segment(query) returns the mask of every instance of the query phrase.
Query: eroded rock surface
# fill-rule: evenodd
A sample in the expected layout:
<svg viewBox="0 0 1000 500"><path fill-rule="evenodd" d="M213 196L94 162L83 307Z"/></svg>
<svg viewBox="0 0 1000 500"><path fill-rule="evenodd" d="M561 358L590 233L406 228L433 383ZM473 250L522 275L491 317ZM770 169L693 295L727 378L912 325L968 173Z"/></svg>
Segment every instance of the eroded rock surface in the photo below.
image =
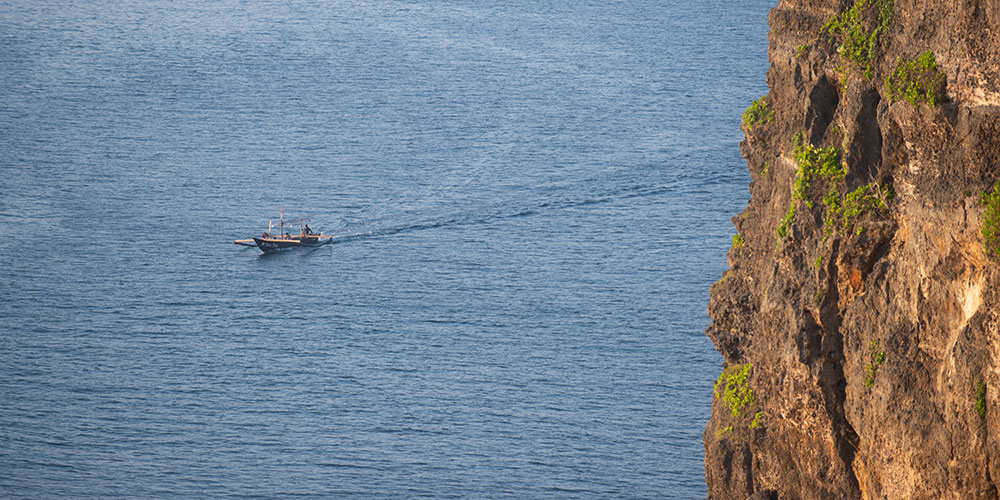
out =
<svg viewBox="0 0 1000 500"><path fill-rule="evenodd" d="M877 9L888 7L891 19L872 45L869 79L864 66L844 55L842 37L829 33L828 21L854 7L854 1L782 0L770 13L768 97L773 120L752 126L741 146L753 179L749 206L732 220L745 243L729 250L730 269L711 290L709 334L729 367L751 364L746 384L755 397L751 403L732 404L719 386L704 437L709 498L840 499L997 499L1000 476L1000 263L985 254L980 231L984 210L979 197L1000 178L1000 2L970 0L947 3L870 0L868 9L858 9L861 27L871 33L879 21ZM931 50L947 81L944 99L934 105L892 99L884 79L895 71L898 58L911 59ZM838 152L843 176L815 177L799 199L794 195L804 150ZM824 198L832 195L843 208L847 194L866 186L869 206L851 218L832 216ZM783 220L788 221L786 237L776 233Z"/></svg>

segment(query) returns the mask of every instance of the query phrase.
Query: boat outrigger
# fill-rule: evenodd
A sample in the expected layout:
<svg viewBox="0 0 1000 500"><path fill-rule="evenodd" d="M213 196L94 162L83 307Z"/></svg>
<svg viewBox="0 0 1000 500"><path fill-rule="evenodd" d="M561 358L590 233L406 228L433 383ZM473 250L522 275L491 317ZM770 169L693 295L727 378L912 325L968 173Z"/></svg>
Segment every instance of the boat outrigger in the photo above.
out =
<svg viewBox="0 0 1000 500"><path fill-rule="evenodd" d="M269 222L268 230L258 237L252 237L251 239L235 240L234 244L251 247L256 246L265 253L269 253L285 249L299 247L318 247L330 243L333 236L312 232L306 223L307 219L300 219L296 221L290 221L290 230L295 222L299 223L299 234L290 234L285 231L283 215L283 209L280 213L279 231L277 234L273 234L273 221Z"/></svg>

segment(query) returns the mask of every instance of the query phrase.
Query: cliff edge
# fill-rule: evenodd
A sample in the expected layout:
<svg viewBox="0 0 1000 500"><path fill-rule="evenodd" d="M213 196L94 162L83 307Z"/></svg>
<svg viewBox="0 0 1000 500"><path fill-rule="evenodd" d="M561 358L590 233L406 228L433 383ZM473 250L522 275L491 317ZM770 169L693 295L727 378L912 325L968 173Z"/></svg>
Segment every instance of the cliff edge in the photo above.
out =
<svg viewBox="0 0 1000 500"><path fill-rule="evenodd" d="M709 336L725 359L704 436L706 477L711 499L997 499L1000 486L1000 163L1000 3L966 0L946 3L909 0L782 0L770 13L768 94L752 104L743 117L745 140L740 144L752 177L749 207L732 220L738 232L727 257L731 269L711 289Z"/></svg>

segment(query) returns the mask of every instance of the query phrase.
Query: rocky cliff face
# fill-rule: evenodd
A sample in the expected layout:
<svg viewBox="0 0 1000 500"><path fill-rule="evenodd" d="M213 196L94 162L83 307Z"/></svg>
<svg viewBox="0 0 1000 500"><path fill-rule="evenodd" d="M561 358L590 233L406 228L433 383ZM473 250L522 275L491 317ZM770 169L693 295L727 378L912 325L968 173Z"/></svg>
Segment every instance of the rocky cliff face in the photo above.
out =
<svg viewBox="0 0 1000 500"><path fill-rule="evenodd" d="M910 0L782 0L770 14L768 94L744 116L746 138L741 145L753 179L749 207L733 219L739 234L728 256L731 268L711 290L709 335L725 359L704 439L709 498L846 499L997 499L1000 477L1000 260L985 249L982 228L989 215L982 198L1000 178L1000 1L960 0L945 3Z"/></svg>

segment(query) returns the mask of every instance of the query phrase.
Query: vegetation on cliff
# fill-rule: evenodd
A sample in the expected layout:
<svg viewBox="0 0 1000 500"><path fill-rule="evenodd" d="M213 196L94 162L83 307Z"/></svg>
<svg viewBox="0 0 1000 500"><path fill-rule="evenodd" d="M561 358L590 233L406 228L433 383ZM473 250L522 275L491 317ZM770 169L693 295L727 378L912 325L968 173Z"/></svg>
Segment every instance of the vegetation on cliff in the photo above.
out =
<svg viewBox="0 0 1000 500"><path fill-rule="evenodd" d="M744 436L743 432L738 434L736 430L757 429L763 424L764 414L758 407L756 393L749 387L749 379L752 363L745 363L728 367L721 373L714 386L714 394L716 399L722 400L729 412L729 416L726 420L725 425L721 425L715 433L716 438L720 439L729 435Z"/></svg>
<svg viewBox="0 0 1000 500"><path fill-rule="evenodd" d="M839 198L839 193L829 195L823 200L828 209L827 214L824 218L824 229L827 235L832 234L836 229L837 218L839 217L843 231L848 232L853 231L858 235L864 230L863 226L857 224L857 220L865 214L879 210L887 210L889 201L894 198L895 194L889 187L885 187L873 182L861 186Z"/></svg>
<svg viewBox="0 0 1000 500"><path fill-rule="evenodd" d="M821 200L825 210L823 216L825 236L829 236L840 230L847 232L854 230L858 235L864 228L855 224L860 217L876 210L887 210L889 201L895 196L892 190L874 182L860 186L850 192L846 192L845 181L846 172L843 163L843 150L834 146L823 148L804 143L804 135L800 132L794 138L797 167L793 189L793 199L785 215L776 230L779 237L778 244L787 236L797 213L796 205L797 201L803 201L810 210L816 205L810 192L818 180L826 183L826 191Z"/></svg>
<svg viewBox="0 0 1000 500"><path fill-rule="evenodd" d="M891 100L905 99L916 107L922 101L934 106L942 101L945 95L946 79L945 75L937 65L933 51L926 51L915 59L909 59L897 58L895 71L885 79L886 90Z"/></svg>
<svg viewBox="0 0 1000 500"><path fill-rule="evenodd" d="M732 239L732 244L733 248L737 250L742 255L742 251L746 244L744 237L740 233L734 235Z"/></svg>
<svg viewBox="0 0 1000 500"><path fill-rule="evenodd" d="M756 100L752 101L751 105L745 110L742 116L742 122L748 129L752 131L753 127L769 123L774 120L774 112L770 107L768 101L766 100L767 96L764 96Z"/></svg>
<svg viewBox="0 0 1000 500"><path fill-rule="evenodd" d="M722 398L734 417L742 416L745 408L756 402L756 397L753 391L747 384L751 363L747 363L730 367L721 373L714 386L714 393L717 398Z"/></svg>
<svg viewBox="0 0 1000 500"><path fill-rule="evenodd" d="M831 19L821 31L829 34L839 43L837 51L840 55L852 61L859 67L866 78L870 80L873 75L873 61L880 38L888 30L893 17L894 5L894 0L857 0L852 7Z"/></svg>
<svg viewBox="0 0 1000 500"><path fill-rule="evenodd" d="M865 384L866 388L872 388L876 380L879 368L883 365L886 359L886 355L885 352L879 351L879 344L878 340L873 340L870 345L869 361L866 367L867 374L865 380Z"/></svg>
<svg viewBox="0 0 1000 500"><path fill-rule="evenodd" d="M793 200L789 207L787 212L777 228L775 232L779 235L778 245L780 245L782 240L788 235L791 225L794 221L797 212L795 201Z"/></svg>
<svg viewBox="0 0 1000 500"><path fill-rule="evenodd" d="M992 191L987 191L983 193L981 202L986 208L983 218L983 222L981 230L985 252L988 256L996 259L1000 259L1000 180L994 184Z"/></svg>
<svg viewBox="0 0 1000 500"><path fill-rule="evenodd" d="M986 392L987 388L986 383L981 381L977 384L976 391L976 400L975 405L976 411L980 418L985 418L987 410L986 401Z"/></svg>

